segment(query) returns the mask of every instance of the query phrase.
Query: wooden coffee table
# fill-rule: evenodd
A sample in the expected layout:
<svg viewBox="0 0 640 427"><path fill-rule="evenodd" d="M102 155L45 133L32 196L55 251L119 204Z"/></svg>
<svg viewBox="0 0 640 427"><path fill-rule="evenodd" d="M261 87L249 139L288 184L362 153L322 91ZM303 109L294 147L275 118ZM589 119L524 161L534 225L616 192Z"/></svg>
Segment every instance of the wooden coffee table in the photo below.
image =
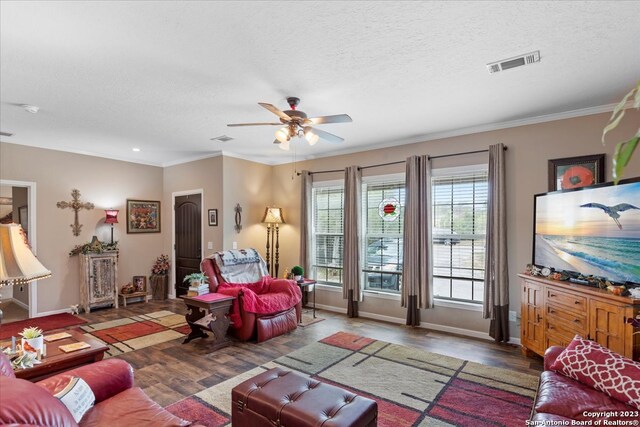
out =
<svg viewBox="0 0 640 427"><path fill-rule="evenodd" d="M86 336L76 331L51 331L44 334L45 336L60 332L65 332L70 333L71 337L51 342L46 342L46 356L42 357L41 363L31 368L16 370L15 373L17 378L26 379L34 382L77 367L102 360L108 347L96 339ZM91 346L88 348L68 353L62 351L58 348L63 345L72 344L79 341L83 341ZM10 342L1 342L2 348L10 346Z"/></svg>

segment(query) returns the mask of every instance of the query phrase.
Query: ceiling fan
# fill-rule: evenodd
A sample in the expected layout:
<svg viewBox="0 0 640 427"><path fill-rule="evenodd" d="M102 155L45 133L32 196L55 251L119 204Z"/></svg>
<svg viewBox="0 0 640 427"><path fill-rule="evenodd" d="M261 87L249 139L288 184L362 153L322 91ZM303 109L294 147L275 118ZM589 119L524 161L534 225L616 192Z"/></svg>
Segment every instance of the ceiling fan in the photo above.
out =
<svg viewBox="0 0 640 427"><path fill-rule="evenodd" d="M334 143L342 143L344 139L331 133L312 127L314 125L318 125L332 123L345 123L352 122L351 116L345 114L333 115L310 118L302 111L296 109L300 101L298 97L288 97L287 102L291 110L282 111L271 104L265 103L257 103L261 106L273 113L279 117L280 122L247 123L235 124L228 124L229 127L274 125L279 126L285 125L275 133L275 137L274 144L278 144L281 149L285 150L289 150L290 140L296 136L303 137L308 141L309 145L314 145L320 139Z"/></svg>

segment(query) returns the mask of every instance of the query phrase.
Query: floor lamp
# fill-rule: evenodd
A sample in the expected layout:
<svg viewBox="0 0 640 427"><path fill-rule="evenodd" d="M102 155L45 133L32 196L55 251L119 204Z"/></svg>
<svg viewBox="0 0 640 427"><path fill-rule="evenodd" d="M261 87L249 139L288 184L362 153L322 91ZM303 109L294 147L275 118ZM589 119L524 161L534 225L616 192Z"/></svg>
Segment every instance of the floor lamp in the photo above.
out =
<svg viewBox="0 0 640 427"><path fill-rule="evenodd" d="M285 222L282 209L278 207L266 207L262 222L267 224L266 260L268 270L272 277L278 277L279 263L279 224L285 224Z"/></svg>
<svg viewBox="0 0 640 427"><path fill-rule="evenodd" d="M23 285L39 279L47 278L51 276L51 271L44 267L31 251L26 235L21 226L14 224L0 224L0 289L6 286ZM2 320L2 312L0 309L0 324Z"/></svg>

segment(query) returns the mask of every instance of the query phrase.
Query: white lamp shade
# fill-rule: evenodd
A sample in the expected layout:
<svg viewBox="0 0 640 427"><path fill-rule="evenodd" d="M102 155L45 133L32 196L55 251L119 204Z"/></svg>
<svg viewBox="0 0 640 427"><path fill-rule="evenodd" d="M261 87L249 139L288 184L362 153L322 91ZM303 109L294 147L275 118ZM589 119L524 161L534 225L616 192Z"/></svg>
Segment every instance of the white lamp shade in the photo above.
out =
<svg viewBox="0 0 640 427"><path fill-rule="evenodd" d="M289 129L288 127L284 127L275 132L275 135L276 139L282 143L284 143L288 142L290 138L289 135Z"/></svg>
<svg viewBox="0 0 640 427"><path fill-rule="evenodd" d="M26 240L24 233L19 225L15 224L1 224L0 229L0 287L28 283L32 281L52 276L51 272L41 264L32 252Z"/></svg>
<svg viewBox="0 0 640 427"><path fill-rule="evenodd" d="M289 151L290 147L290 142L291 141L287 140L283 142L282 142L279 144L278 145L279 148L285 151Z"/></svg>
<svg viewBox="0 0 640 427"><path fill-rule="evenodd" d="M264 216L262 220L263 223L274 224L284 224L285 222L282 209L278 207L266 207Z"/></svg>
<svg viewBox="0 0 640 427"><path fill-rule="evenodd" d="M311 146L315 145L318 141L319 140L319 136L315 133L311 127L304 127L304 132L305 138Z"/></svg>

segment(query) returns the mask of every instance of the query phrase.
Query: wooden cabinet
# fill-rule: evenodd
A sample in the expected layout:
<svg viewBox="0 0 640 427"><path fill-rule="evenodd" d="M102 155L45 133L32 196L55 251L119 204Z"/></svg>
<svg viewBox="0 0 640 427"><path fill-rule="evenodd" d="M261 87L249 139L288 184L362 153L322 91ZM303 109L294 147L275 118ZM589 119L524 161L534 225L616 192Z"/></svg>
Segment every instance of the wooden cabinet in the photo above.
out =
<svg viewBox="0 0 640 427"><path fill-rule="evenodd" d="M518 275L522 278L521 341L524 352L531 352L542 355L549 346L556 345L567 346L576 334L595 341L612 350L634 360L640 360L640 334L634 334L634 327L626 321L640 315L640 299L616 296L604 290L580 285L524 275Z"/></svg>
<svg viewBox="0 0 640 427"><path fill-rule="evenodd" d="M117 267L118 251L111 252L80 254L81 274L81 283L80 287L81 305L85 312L89 313L91 308L108 306L111 305L118 309L117 288Z"/></svg>

